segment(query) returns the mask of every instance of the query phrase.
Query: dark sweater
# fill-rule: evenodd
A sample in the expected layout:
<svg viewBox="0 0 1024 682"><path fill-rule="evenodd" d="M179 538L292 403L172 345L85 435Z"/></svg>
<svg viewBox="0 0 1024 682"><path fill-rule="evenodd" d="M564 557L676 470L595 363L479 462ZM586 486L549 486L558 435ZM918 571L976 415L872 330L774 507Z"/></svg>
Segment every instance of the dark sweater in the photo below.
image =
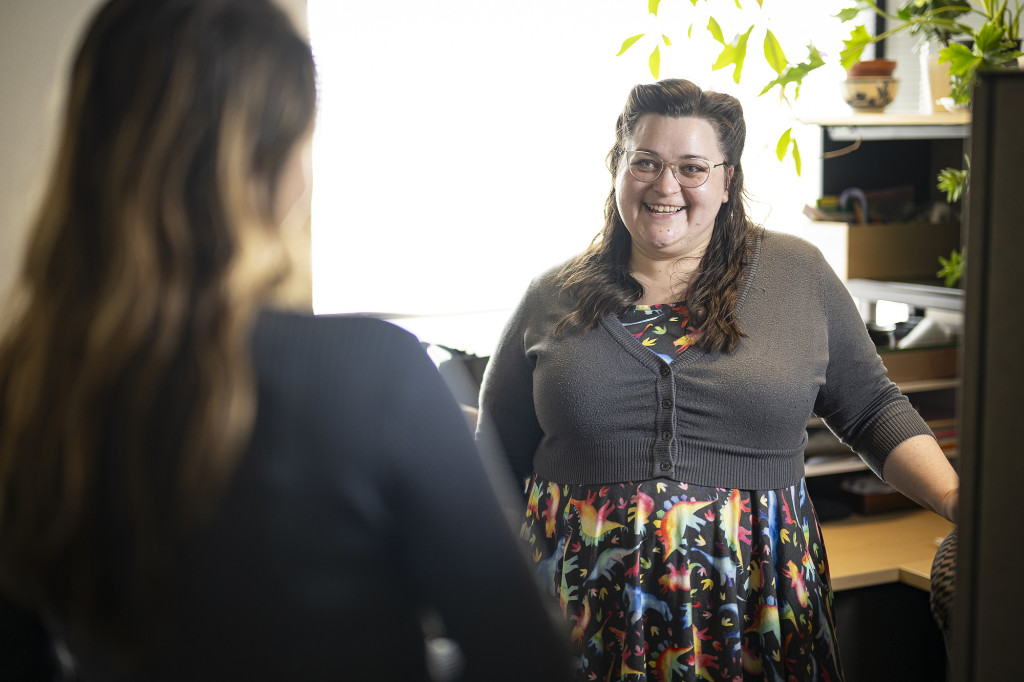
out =
<svg viewBox="0 0 1024 682"><path fill-rule="evenodd" d="M693 346L668 365L628 333L615 316L609 316L590 332L553 337L553 327L569 310L552 281L557 268L534 280L511 318L488 366L481 394L481 439L500 442L518 478L535 473L552 482L594 484L667 478L699 485L746 489L777 489L796 484L802 476L807 420L816 413L879 474L890 451L909 437L932 432L888 378L849 293L816 248L793 236L765 231L753 239L737 302L738 325L746 335L733 353L707 352Z"/></svg>
<svg viewBox="0 0 1024 682"><path fill-rule="evenodd" d="M421 613L435 613L464 651L466 680L559 680L566 669L561 644L567 639L550 618L523 553L499 504L500 497L485 470L464 419L441 378L413 335L379 320L318 317L268 312L260 316L253 337L253 359L259 386L259 408L252 439L214 520L182 548L176 559L170 628L139 669L129 672L84 633L69 632L70 649L80 663L79 680L421 680L426 678Z"/></svg>

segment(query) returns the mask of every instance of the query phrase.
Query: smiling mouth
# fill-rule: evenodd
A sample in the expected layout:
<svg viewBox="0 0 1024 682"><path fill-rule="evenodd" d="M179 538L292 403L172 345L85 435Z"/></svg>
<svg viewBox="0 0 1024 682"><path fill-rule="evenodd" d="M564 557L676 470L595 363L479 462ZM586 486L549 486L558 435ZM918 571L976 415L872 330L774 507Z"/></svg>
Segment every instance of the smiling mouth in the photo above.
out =
<svg viewBox="0 0 1024 682"><path fill-rule="evenodd" d="M673 214L684 210L685 206L658 205L645 204L646 208L652 212L658 214Z"/></svg>

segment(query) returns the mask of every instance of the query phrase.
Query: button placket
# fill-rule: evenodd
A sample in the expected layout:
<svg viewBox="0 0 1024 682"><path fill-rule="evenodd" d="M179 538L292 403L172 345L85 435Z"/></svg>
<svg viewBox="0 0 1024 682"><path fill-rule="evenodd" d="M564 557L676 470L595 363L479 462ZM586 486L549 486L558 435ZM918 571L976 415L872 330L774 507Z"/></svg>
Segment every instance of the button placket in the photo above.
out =
<svg viewBox="0 0 1024 682"><path fill-rule="evenodd" d="M657 383L657 405L661 408L658 412L657 419L657 434L654 447L653 474L657 476L669 471L673 468L672 455L672 443L674 435L675 414L674 385L672 368L668 365L663 365L659 371L662 378Z"/></svg>

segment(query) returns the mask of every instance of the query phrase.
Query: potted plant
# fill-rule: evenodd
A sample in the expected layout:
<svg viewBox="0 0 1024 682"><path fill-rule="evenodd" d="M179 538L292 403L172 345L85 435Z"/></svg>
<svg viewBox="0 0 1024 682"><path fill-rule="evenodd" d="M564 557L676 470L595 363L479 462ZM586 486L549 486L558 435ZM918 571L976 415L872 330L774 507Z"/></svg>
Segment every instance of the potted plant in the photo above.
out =
<svg viewBox="0 0 1024 682"><path fill-rule="evenodd" d="M894 24L891 29L872 37L861 25L854 29L844 51L844 59L854 54L859 55L867 45L881 40L901 31L908 30L922 38L934 38L940 46L938 63L948 63L952 89L952 100L959 105L969 106L972 91L978 72L1015 66L1020 53L1020 22L1024 7L1024 0L913 0L903 3L894 16L881 8L874 0L860 0L862 7L868 7ZM967 17L973 17L982 24L977 28L961 20Z"/></svg>

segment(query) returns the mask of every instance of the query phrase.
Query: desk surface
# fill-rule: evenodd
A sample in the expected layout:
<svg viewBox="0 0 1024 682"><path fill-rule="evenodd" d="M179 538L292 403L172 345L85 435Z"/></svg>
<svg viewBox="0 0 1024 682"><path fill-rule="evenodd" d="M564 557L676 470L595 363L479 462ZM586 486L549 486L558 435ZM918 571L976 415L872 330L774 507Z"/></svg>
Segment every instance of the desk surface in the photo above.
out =
<svg viewBox="0 0 1024 682"><path fill-rule="evenodd" d="M828 558L833 590L843 590L889 583L900 582L929 591L931 565L939 543L953 529L953 524L930 511L916 509L907 511L851 517L841 520L822 523L822 532Z"/></svg>

